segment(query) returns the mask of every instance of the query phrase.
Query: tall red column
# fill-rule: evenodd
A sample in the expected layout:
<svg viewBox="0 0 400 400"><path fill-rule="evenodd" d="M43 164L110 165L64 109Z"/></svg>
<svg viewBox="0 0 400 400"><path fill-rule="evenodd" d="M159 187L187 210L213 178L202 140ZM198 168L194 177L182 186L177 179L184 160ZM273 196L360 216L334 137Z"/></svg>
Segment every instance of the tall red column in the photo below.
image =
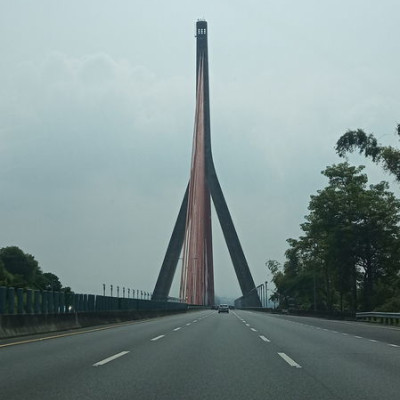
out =
<svg viewBox="0 0 400 400"><path fill-rule="evenodd" d="M180 299L190 304L207 305L214 305L214 287L211 218L211 199L212 199L225 239L243 296L242 301L243 306L250 307L261 307L261 303L248 265L238 237L214 167L211 148L209 89L208 68L208 47L207 38L208 30L206 21L196 21L197 57L196 82L196 106L190 179L178 215L152 296L154 300L165 301L169 299L169 293L180 255L183 250L183 263L181 276Z"/></svg>
<svg viewBox="0 0 400 400"><path fill-rule="evenodd" d="M198 54L197 73L196 107L191 166L191 171L189 183L188 201L183 250L183 261L180 291L180 298L189 304L206 305L214 304L213 258L212 249L211 204L211 198L206 179L205 142L205 129L206 125L205 116L205 86L207 82L205 75L206 62L204 53Z"/></svg>

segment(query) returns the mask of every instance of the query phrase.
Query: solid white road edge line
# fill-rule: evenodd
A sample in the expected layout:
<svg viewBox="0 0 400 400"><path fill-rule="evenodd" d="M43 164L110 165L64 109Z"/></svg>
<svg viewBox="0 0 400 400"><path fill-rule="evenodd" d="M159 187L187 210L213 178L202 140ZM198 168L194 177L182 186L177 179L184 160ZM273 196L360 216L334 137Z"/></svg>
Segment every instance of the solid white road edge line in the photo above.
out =
<svg viewBox="0 0 400 400"><path fill-rule="evenodd" d="M298 368L303 368L288 356L284 353L282 353L278 352L278 353L290 366Z"/></svg>
<svg viewBox="0 0 400 400"><path fill-rule="evenodd" d="M120 357L130 352L128 351L125 351L121 352L105 359L98 362L94 364L92 365L96 367L98 366L101 366Z"/></svg>
<svg viewBox="0 0 400 400"><path fill-rule="evenodd" d="M258 336L264 341L266 342L270 342L271 341L264 336L262 335Z"/></svg>
<svg viewBox="0 0 400 400"><path fill-rule="evenodd" d="M151 339L151 341L156 341L164 337L166 335L162 335L158 336L154 338Z"/></svg>

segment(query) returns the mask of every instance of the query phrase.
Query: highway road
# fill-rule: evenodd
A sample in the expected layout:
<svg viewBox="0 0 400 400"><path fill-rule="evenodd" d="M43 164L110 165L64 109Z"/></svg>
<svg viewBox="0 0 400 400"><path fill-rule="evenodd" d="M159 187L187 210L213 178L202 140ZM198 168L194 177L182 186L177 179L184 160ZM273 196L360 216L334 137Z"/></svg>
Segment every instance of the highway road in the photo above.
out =
<svg viewBox="0 0 400 400"><path fill-rule="evenodd" d="M277 399L281 400L342 399L398 399L400 392L400 329L353 322L331 321L237 310L224 314L211 310L204 310L150 320L78 331L66 332L45 337L40 336L0 341L0 392L2 400L27 399L122 399L193 400Z"/></svg>

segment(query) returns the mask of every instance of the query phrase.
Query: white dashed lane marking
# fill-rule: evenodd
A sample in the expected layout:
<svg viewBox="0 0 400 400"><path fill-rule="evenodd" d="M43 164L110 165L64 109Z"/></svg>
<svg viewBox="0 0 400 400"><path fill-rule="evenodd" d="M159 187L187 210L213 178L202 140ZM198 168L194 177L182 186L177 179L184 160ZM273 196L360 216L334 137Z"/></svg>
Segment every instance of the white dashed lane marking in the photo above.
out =
<svg viewBox="0 0 400 400"><path fill-rule="evenodd" d="M297 368L303 368L298 364L292 359L284 353L278 353L281 357L284 360L291 366Z"/></svg>
<svg viewBox="0 0 400 400"><path fill-rule="evenodd" d="M122 352L121 352L112 356L102 360L92 365L96 367L98 366L101 366L118 358L121 357L126 354L130 352L128 351L124 351Z"/></svg>
<svg viewBox="0 0 400 400"><path fill-rule="evenodd" d="M166 335L161 335L156 337L155 337L150 340L152 341L156 341L164 337Z"/></svg>

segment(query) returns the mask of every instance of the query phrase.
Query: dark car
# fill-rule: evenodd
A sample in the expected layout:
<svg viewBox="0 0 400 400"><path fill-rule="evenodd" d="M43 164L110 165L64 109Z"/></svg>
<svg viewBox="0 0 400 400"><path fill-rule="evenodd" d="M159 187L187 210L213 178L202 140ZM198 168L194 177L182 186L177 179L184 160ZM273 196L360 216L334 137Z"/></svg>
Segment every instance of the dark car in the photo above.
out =
<svg viewBox="0 0 400 400"><path fill-rule="evenodd" d="M218 313L224 312L229 313L229 306L226 304L220 304L218 308Z"/></svg>

